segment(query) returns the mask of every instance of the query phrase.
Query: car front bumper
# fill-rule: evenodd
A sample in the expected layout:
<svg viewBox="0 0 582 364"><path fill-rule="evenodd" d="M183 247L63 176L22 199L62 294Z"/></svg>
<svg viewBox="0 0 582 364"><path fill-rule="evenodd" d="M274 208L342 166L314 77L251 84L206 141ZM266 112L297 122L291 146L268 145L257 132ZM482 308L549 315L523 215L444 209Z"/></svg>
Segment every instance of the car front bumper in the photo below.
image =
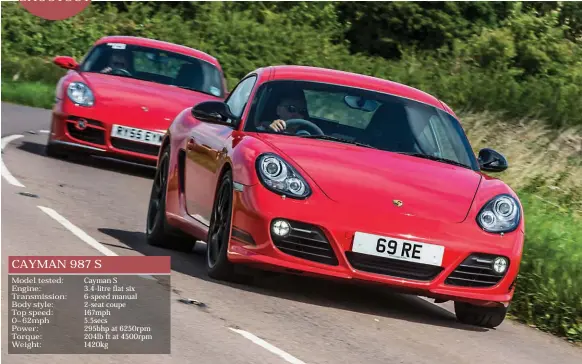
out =
<svg viewBox="0 0 582 364"><path fill-rule="evenodd" d="M105 106L87 108L74 105L69 100L60 100L53 106L51 121L51 128L48 143L64 149L81 150L92 154L152 165L156 165L160 146L152 144L111 137L112 126L115 122Z"/></svg>
<svg viewBox="0 0 582 364"><path fill-rule="evenodd" d="M240 186L234 191L233 228L228 254L229 260L270 270L276 270L335 279L355 280L386 285L404 292L437 299L461 301L484 306L501 304L507 306L512 299L522 254L524 235L520 230L502 235L489 234L481 230L473 220L460 223L449 223L396 213L373 213L358 211L330 200L321 194L316 194L305 200L296 200L282 197L267 190L261 184L251 186ZM356 231L444 246L444 255L440 266L405 262L385 257L381 258L352 252L353 239ZM284 241L271 235L271 222L279 218L286 219L293 227L293 236ZM509 266L503 276L495 276L489 261L498 256L509 258Z"/></svg>

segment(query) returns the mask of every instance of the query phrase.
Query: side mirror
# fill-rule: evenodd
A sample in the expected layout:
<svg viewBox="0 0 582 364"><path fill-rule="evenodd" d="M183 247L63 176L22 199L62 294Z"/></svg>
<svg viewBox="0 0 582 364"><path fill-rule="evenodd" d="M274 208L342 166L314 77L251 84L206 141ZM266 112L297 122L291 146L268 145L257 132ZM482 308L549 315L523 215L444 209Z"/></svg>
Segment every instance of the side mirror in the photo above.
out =
<svg viewBox="0 0 582 364"><path fill-rule="evenodd" d="M229 126L235 128L239 120L230 110L229 106L225 103L221 101L205 101L194 106L191 111L193 117L205 122Z"/></svg>
<svg viewBox="0 0 582 364"><path fill-rule="evenodd" d="M78 64L73 57L65 56L58 56L54 58L53 63L62 68L69 69L73 70L78 68Z"/></svg>
<svg viewBox="0 0 582 364"><path fill-rule="evenodd" d="M496 172L502 172L508 168L508 163L506 158L500 153L492 149L488 148L484 148L479 151L478 160L480 167L483 171Z"/></svg>

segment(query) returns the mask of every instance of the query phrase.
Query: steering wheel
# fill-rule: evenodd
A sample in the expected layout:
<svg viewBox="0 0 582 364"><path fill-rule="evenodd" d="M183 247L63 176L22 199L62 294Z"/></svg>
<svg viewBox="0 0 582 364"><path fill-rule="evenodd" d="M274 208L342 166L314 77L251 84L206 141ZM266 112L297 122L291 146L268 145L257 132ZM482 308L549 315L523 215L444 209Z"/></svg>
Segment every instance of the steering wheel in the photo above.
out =
<svg viewBox="0 0 582 364"><path fill-rule="evenodd" d="M128 70L120 68L113 68L110 73L113 74L119 74L128 76L132 76L132 75Z"/></svg>
<svg viewBox="0 0 582 364"><path fill-rule="evenodd" d="M286 121L286 125L288 128L291 127L306 127L306 128L311 130L311 132L304 130L298 130L297 134L305 134L306 131L309 135L324 135L324 133L317 125L310 121L303 119L290 119Z"/></svg>

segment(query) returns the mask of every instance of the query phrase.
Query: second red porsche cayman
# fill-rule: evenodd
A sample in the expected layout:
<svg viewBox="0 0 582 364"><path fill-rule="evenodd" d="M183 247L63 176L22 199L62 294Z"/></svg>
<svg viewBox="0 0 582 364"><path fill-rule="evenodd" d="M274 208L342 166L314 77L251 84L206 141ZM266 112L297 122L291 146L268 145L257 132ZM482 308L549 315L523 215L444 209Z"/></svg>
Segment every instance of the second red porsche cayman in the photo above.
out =
<svg viewBox="0 0 582 364"><path fill-rule="evenodd" d="M50 134L46 151L48 155L59 156L71 151L81 152L155 164L163 135L176 115L185 108L203 101L224 99L227 91L221 66L214 57L194 49L151 39L121 36L110 36L98 40L80 64L70 57L56 57L54 63L70 71L57 83L56 102L53 108Z"/></svg>
<svg viewBox="0 0 582 364"><path fill-rule="evenodd" d="M493 328L503 321L514 292L521 259L524 239L523 211L517 195L506 184L483 173L507 169L507 162L502 155L490 149L482 149L476 157L456 115L447 105L429 94L397 83L356 74L308 67L279 66L259 69L247 75L235 88L225 102L209 101L184 110L176 117L162 143L156 175L151 192L146 231L148 242L159 246L181 241L187 249L197 239L207 241L207 269L210 276L220 279L233 278L236 264L322 277L380 283L393 288L439 300L454 300L459 321ZM172 236L177 232L188 238L176 240Z"/></svg>

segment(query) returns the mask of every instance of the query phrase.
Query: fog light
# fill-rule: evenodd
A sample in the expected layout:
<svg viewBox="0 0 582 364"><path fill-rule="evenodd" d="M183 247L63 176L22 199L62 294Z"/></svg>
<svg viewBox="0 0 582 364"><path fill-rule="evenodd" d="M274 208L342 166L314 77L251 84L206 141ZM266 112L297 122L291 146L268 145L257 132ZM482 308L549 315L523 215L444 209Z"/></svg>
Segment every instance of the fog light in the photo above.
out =
<svg viewBox="0 0 582 364"><path fill-rule="evenodd" d="M290 225L287 221L283 220L275 220L272 225L272 233L280 237L283 237L289 234L290 230Z"/></svg>
<svg viewBox="0 0 582 364"><path fill-rule="evenodd" d="M503 274L506 270L508 265L508 262L506 258L502 257L496 257L493 263L493 268L495 272L499 274Z"/></svg>

